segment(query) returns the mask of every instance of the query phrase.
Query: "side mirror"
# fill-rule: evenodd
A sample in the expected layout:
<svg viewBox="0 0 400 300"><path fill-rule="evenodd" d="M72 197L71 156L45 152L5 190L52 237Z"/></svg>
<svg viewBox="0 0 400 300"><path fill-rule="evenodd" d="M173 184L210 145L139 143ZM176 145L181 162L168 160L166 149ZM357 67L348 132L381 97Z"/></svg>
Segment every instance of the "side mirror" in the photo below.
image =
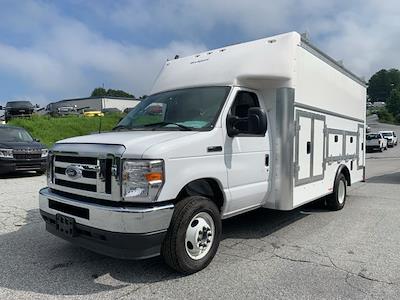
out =
<svg viewBox="0 0 400 300"><path fill-rule="evenodd" d="M240 118L236 116L228 115L227 120L227 132L229 137L233 137L239 134L260 135L264 135L267 130L267 118L266 113L262 109L257 107L253 107L248 110L248 117Z"/></svg>
<svg viewBox="0 0 400 300"><path fill-rule="evenodd" d="M35 138L34 141L36 142L40 142L40 139Z"/></svg>
<svg viewBox="0 0 400 300"><path fill-rule="evenodd" d="M265 134L267 130L267 117L265 111L260 108L256 107L255 107L248 109L248 119L249 133L252 134L261 135L265 135Z"/></svg>

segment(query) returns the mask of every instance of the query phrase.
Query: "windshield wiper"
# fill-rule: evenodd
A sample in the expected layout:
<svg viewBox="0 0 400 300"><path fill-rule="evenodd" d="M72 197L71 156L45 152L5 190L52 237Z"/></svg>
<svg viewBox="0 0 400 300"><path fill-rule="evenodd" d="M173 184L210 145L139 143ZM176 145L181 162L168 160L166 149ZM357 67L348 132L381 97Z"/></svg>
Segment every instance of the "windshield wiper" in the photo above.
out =
<svg viewBox="0 0 400 300"><path fill-rule="evenodd" d="M131 128L125 125L119 125L115 126L113 129L112 127L112 131L122 129L131 129Z"/></svg>
<svg viewBox="0 0 400 300"><path fill-rule="evenodd" d="M142 125L145 127L150 127L154 126L163 127L169 125L174 125L185 131L192 131L192 128L186 126L178 123L172 122L157 122L159 123L154 123Z"/></svg>

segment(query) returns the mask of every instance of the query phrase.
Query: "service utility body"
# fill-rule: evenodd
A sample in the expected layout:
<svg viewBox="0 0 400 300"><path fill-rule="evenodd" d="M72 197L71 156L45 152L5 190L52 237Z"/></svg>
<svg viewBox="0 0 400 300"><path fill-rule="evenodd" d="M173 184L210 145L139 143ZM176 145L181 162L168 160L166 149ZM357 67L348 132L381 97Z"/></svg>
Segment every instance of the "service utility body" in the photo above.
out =
<svg viewBox="0 0 400 300"><path fill-rule="evenodd" d="M261 207L279 210L290 210L325 196L326 204L331 210L339 210L345 205L347 186L363 180L365 172L365 142L366 90L364 81L312 45L298 33L292 32L167 61L153 87L151 96L140 102L111 132L71 138L57 142L49 153L48 186L40 191L40 211L49 232L78 245L109 256L129 259L147 258L161 254L168 265L183 273L189 274L200 270L208 265L216 253L221 237L221 220Z"/></svg>

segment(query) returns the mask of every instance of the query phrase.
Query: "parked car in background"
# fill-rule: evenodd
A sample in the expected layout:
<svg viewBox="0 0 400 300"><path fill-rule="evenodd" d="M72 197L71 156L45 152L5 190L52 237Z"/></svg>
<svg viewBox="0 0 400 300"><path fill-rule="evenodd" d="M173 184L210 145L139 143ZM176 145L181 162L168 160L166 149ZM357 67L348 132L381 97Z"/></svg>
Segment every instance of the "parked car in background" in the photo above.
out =
<svg viewBox="0 0 400 300"><path fill-rule="evenodd" d="M378 133L381 133L383 137L387 140L387 143L388 147L392 147L397 146L398 140L398 139L394 131L381 131Z"/></svg>
<svg viewBox="0 0 400 300"><path fill-rule="evenodd" d="M122 111L117 108L105 108L104 110L103 108L101 112L104 113L122 113L120 112Z"/></svg>
<svg viewBox="0 0 400 300"><path fill-rule="evenodd" d="M6 104L4 116L5 116L5 121L7 122L13 118L20 117L30 117L33 113L35 109L35 108L30 101L10 101L6 103Z"/></svg>
<svg viewBox="0 0 400 300"><path fill-rule="evenodd" d="M0 125L0 174L9 173L19 171L35 171L40 174L44 173L46 169L48 150L45 146L31 136L25 129L18 127L6 125Z"/></svg>
<svg viewBox="0 0 400 300"><path fill-rule="evenodd" d="M71 107L66 106L60 107L57 108L57 116L72 115L79 115L80 113L77 108L76 105L74 106L69 106Z"/></svg>
<svg viewBox="0 0 400 300"><path fill-rule="evenodd" d="M104 115L104 113L100 111L86 111L83 113L84 117L103 117Z"/></svg>
<svg viewBox="0 0 400 300"><path fill-rule="evenodd" d="M366 135L366 150L369 151L380 150L378 151L383 152L385 150L387 150L387 141L383 136L381 133L370 133Z"/></svg>

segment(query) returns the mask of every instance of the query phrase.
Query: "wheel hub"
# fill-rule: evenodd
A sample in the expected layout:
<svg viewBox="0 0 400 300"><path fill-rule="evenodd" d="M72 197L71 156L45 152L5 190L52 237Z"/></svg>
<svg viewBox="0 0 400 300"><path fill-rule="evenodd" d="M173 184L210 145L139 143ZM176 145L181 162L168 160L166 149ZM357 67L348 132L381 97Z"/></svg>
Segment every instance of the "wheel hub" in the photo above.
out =
<svg viewBox="0 0 400 300"><path fill-rule="evenodd" d="M342 181L339 182L338 193L338 200L341 205L344 202L345 198L345 189L346 191L345 183Z"/></svg>
<svg viewBox="0 0 400 300"><path fill-rule="evenodd" d="M185 244L187 254L193 259L198 260L204 257L209 251L213 243L215 229L214 222L211 216L208 213L202 212L192 218L190 222L186 231Z"/></svg>

